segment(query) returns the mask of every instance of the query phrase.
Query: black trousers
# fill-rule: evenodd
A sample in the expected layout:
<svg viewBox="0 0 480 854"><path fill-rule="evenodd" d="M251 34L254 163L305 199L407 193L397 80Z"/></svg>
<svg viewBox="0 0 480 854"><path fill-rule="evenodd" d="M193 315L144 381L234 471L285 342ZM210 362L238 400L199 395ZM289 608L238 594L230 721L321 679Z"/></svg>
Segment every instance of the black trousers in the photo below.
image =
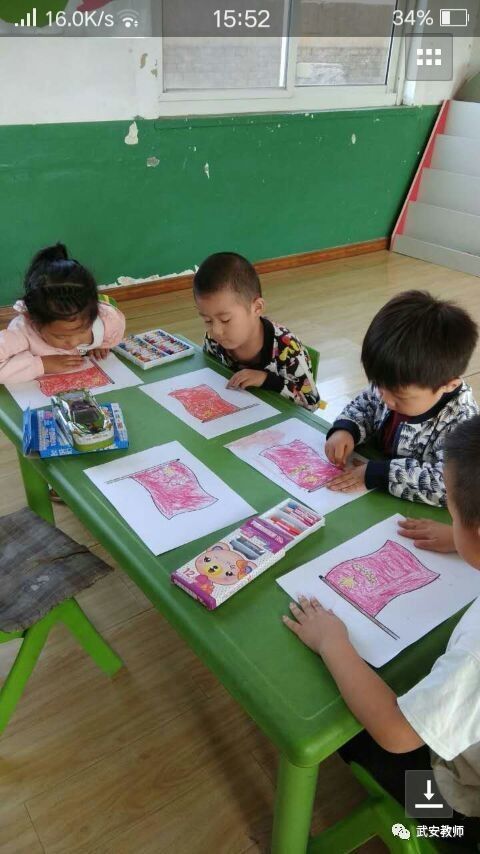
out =
<svg viewBox="0 0 480 854"><path fill-rule="evenodd" d="M404 804L405 792L405 770L426 770L431 769L430 753L429 748L425 745L413 751L401 754L393 754L380 747L366 731L363 731L337 751L346 763L356 762L364 767L385 790L401 804ZM438 818L435 825L462 825L464 829L464 837L446 837L441 840L452 845L452 852L455 846L460 850L474 853L480 850L480 818L466 817L454 810L452 818ZM426 825L433 824L425 819L419 819L417 823Z"/></svg>

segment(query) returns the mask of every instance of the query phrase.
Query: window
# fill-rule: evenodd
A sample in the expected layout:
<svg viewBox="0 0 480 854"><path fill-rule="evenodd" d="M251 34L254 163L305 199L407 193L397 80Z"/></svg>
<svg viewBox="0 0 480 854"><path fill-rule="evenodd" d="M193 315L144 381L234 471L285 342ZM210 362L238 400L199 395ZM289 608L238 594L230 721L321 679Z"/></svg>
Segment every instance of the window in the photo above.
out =
<svg viewBox="0 0 480 854"><path fill-rule="evenodd" d="M387 83L392 38L374 37L329 38L325 37L304 37L299 40L296 58L296 86L316 86L383 85Z"/></svg>
<svg viewBox="0 0 480 854"><path fill-rule="evenodd" d="M332 109L392 105L399 101L404 63L399 38L393 35L393 15L397 0L301 0L295 15L295 35L290 37L272 36L245 36L165 37L160 39L159 74L160 88L159 103L160 115L199 114ZM283 0L285 21L292 14L296 0ZM321 30L322 36L310 35ZM344 24L346 15L350 25Z"/></svg>
<svg viewBox="0 0 480 854"><path fill-rule="evenodd" d="M164 92L180 91L210 90L213 94L216 90L233 89L268 89L283 88L286 84L286 40L281 38L213 37L209 38L164 38L163 43L163 70Z"/></svg>

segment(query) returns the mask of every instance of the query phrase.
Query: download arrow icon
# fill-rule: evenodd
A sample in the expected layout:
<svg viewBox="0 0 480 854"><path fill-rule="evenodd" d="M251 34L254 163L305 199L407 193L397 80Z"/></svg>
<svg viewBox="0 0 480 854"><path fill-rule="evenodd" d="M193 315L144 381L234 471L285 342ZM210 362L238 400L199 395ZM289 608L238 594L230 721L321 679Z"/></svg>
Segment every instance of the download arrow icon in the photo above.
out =
<svg viewBox="0 0 480 854"><path fill-rule="evenodd" d="M427 782L427 791L425 794L424 792L425 796L429 801L433 796L434 798L434 792L432 792L432 784L430 778Z"/></svg>

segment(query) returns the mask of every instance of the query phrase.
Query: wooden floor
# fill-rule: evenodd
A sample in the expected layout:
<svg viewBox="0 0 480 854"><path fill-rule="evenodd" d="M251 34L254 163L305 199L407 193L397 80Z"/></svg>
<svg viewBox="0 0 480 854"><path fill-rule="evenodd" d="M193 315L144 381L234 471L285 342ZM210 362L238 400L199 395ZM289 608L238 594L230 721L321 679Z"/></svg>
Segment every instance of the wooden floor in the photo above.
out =
<svg viewBox="0 0 480 854"><path fill-rule="evenodd" d="M54 629L15 716L0 742L0 854L212 854L268 852L274 790L276 756L269 744L120 569L78 598L85 610L127 664L112 682L102 675L62 628ZM410 287L428 289L437 295L456 299L480 321L480 280L398 255L382 253L267 275L263 279L269 314L290 327L321 352L319 387L331 413L364 384L358 355L363 334L374 312L391 296ZM138 300L125 306L129 332L161 325L201 342L202 328L188 292ZM315 812L315 830L331 824L362 800L364 794L341 761L334 756L321 769ZM6 440L0 438L0 515L21 508L25 502L14 453ZM100 556L110 559L65 507L56 509L57 524ZM7 674L17 646L15 642L0 647L0 681ZM480 355L478 351L472 361L470 381L480 397ZM378 839L360 849L366 854L387 851Z"/></svg>

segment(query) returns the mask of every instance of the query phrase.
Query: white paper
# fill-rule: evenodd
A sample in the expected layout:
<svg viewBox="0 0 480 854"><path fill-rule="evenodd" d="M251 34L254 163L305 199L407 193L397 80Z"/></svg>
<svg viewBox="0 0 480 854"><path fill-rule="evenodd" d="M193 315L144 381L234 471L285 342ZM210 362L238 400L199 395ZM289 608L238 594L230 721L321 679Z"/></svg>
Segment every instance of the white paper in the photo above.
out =
<svg viewBox="0 0 480 854"><path fill-rule="evenodd" d="M471 602L480 594L480 572L471 568L457 554L442 554L416 549L412 541L398 535L398 521L404 518L398 514L368 529L361 534L278 579L279 585L296 601L300 595L316 597L324 607L332 609L346 624L351 642L362 657L375 667L380 667L393 658L400 652ZM393 574L393 561L385 559L391 547L387 542L399 545L415 558L415 565L409 566L408 575L412 584L423 583L416 589L402 592L400 586L395 594L387 593L389 601L377 611L373 604L374 589L380 582L371 576L373 585L367 594L375 614L365 615L320 578L344 561L355 559L356 568L363 567L362 573L373 572L367 558L380 549L384 548L384 565ZM341 570L340 577L346 577L343 588L352 591L351 572ZM425 569L439 576L420 581L415 568L418 561L421 576L426 575ZM405 579L399 584L405 585Z"/></svg>
<svg viewBox="0 0 480 854"><path fill-rule="evenodd" d="M321 458L320 464L329 464L325 454L326 438L324 434L299 419L291 418L279 424L230 443L226 446L237 456L265 475L268 479L276 483L292 495L323 515L351 502L365 493L365 489L352 493L333 492L325 486L310 489L298 484L294 478L304 480L303 476L287 476L275 461L265 456L266 452L275 455L282 446L300 442L309 449L315 465L315 459ZM354 454L352 460L365 462L364 457ZM338 474L343 473L339 469Z"/></svg>
<svg viewBox="0 0 480 854"><path fill-rule="evenodd" d="M254 509L178 442L175 441L87 469L85 473L154 554L158 555L248 517L254 513Z"/></svg>
<svg viewBox="0 0 480 854"><path fill-rule="evenodd" d="M206 438L210 439L231 431L260 421L278 414L278 410L244 390L226 389L228 379L208 367L199 370L145 385L142 390L169 411ZM208 389L198 391L200 386L210 388L212 405L207 413L207 405L199 406L188 390L196 388L196 395L204 396ZM227 409L236 408L234 412L221 414L222 400ZM180 393L185 400L171 395ZM186 395L182 394L182 390L187 390ZM219 405L218 411L215 406Z"/></svg>
<svg viewBox="0 0 480 854"><path fill-rule="evenodd" d="M111 351L105 359L97 360L90 356L86 357L84 367L78 371L70 371L71 374L79 372L95 365L105 374L109 381L101 386L92 386L91 390L94 395L101 394L113 390L117 390L142 384L143 380L139 377L118 358ZM46 374L38 379L23 383L13 384L6 384L6 388L23 411L29 407L34 409L51 405L51 396L43 393L41 387L43 382L54 378L60 375Z"/></svg>

